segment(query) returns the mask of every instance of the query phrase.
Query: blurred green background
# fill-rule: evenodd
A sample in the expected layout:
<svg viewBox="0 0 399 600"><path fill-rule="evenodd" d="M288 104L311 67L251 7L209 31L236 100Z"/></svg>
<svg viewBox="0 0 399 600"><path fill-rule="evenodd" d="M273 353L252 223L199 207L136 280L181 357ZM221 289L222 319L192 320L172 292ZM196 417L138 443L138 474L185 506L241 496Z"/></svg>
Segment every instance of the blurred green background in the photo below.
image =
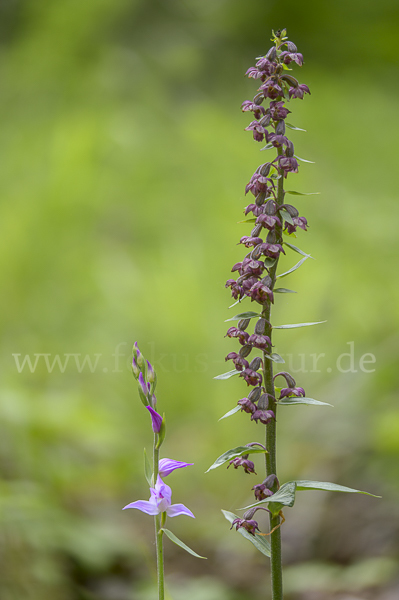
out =
<svg viewBox="0 0 399 600"><path fill-rule="evenodd" d="M242 75L270 46L270 29L284 27L305 57L304 69L294 68L301 82L309 84L312 95L292 103L290 121L308 132L291 132L297 153L317 164L301 164L299 175L289 177L287 189L322 192L320 196L291 198L311 224L308 233L299 232L297 244L315 257L283 282L299 294L277 296L274 323L329 320L319 327L275 332L276 351L286 355L307 393L336 407L282 407L279 412L279 481L296 478L332 481L380 494L383 498L301 491L283 529L285 580L288 600L396 600L399 595L399 481L398 328L399 324L397 171L399 6L395 0L339 0L334 3L220 0L0 0L0 108L1 294L0 508L0 584L2 600L153 600L154 594L153 520L137 511L120 512L125 503L149 497L142 466L143 447L152 447L149 417L140 402L129 368L131 346L135 340L158 370L158 407L167 412L167 438L162 455L196 464L169 477L175 501L187 504L198 518L173 520L168 526L209 561L198 561L167 541L168 589L173 600L243 600L258 596L268 599L268 574L262 557L240 536L229 531L219 509L235 510L251 501L250 487L261 478L226 469L203 473L224 450L264 436L243 414L217 422L246 392L241 380L216 381L211 378L226 370L224 356L236 346L225 334L231 301L224 285L232 266L243 254L236 240L248 230L240 221L246 201L243 188L258 165L268 159L244 129L251 118L240 111L241 102L254 96L257 85ZM348 373L337 368L337 357L353 348L354 365ZM359 360L370 352L377 361L361 371ZM289 268L298 260L292 252L282 263ZM315 370L310 354L323 354ZM33 373L21 360L30 355ZM345 371L351 367L348 356L341 360ZM64 366L51 365L57 354Z"/></svg>

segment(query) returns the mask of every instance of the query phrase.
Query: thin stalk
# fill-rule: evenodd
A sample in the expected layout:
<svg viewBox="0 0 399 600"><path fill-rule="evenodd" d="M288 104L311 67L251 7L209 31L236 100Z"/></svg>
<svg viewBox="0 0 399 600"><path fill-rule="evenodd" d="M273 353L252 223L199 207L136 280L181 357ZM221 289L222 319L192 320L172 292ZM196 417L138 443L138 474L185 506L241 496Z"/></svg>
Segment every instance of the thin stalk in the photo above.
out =
<svg viewBox="0 0 399 600"><path fill-rule="evenodd" d="M156 553L157 563L158 596L159 600L164 600L164 570L163 547L163 531L160 531L163 524L163 516L167 513L162 513L162 518L160 514L154 516L155 530ZM154 433L153 463L153 469L154 485L157 479L159 470L159 448L157 448L158 434Z"/></svg>
<svg viewBox="0 0 399 600"><path fill-rule="evenodd" d="M282 571L281 546L281 532L279 527L270 535L271 553L271 572L272 600L283 600ZM265 455L266 467L266 475L277 474L276 455L276 434L277 406L275 401L269 397L269 409L273 411L276 417L266 427L266 441L265 443L267 451ZM267 393L275 398L275 390L273 378L273 362L267 357L267 353L263 352L263 367L264 385ZM280 206L284 202L283 174L279 169L280 178L277 185L277 202ZM270 288L273 291L276 281L276 272L279 258L277 258L274 264L269 270L269 275L272 281ZM267 322L271 323L271 303L267 302L264 306L262 312L262 316ZM274 517L270 514L270 530L272 530L280 524L280 516ZM277 243L281 243L282 231L282 227L276 227ZM272 329L271 325L266 324L266 333L272 341ZM277 484L274 483L273 492L277 492ZM278 154L282 155L282 149L278 147Z"/></svg>

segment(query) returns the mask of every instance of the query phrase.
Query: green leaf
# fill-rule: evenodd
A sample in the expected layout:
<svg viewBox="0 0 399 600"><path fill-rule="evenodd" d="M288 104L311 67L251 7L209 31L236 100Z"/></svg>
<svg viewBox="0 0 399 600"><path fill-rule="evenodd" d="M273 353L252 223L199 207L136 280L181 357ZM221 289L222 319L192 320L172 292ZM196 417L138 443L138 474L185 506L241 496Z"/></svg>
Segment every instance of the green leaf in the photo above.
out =
<svg viewBox="0 0 399 600"><path fill-rule="evenodd" d="M234 303L232 305L228 307L229 309L232 308L238 304L242 302L242 300L244 300L247 296L242 297L244 298L239 299Z"/></svg>
<svg viewBox="0 0 399 600"><path fill-rule="evenodd" d="M304 129L299 128L289 123L285 122L285 124L289 129L301 131L306 132L306 130Z"/></svg>
<svg viewBox="0 0 399 600"><path fill-rule="evenodd" d="M234 369L230 371L220 375L214 377L214 379L221 380L229 379L230 378L234 376L239 374L241 372Z"/></svg>
<svg viewBox="0 0 399 600"><path fill-rule="evenodd" d="M227 462L231 460L244 454L264 453L268 452L261 448L250 447L244 446L240 446L233 449L227 451L219 457L216 460L210 468L206 472L206 473L221 466Z"/></svg>
<svg viewBox="0 0 399 600"><path fill-rule="evenodd" d="M274 147L273 144L269 143L267 144L266 145L266 146L260 149L261 151L269 149L272 149Z"/></svg>
<svg viewBox="0 0 399 600"><path fill-rule="evenodd" d="M275 293L296 293L298 292L285 288L276 288L272 291Z"/></svg>
<svg viewBox="0 0 399 600"><path fill-rule="evenodd" d="M292 225L294 225L293 219L292 218L290 214L286 210L282 209L279 210L279 211L283 219Z"/></svg>
<svg viewBox="0 0 399 600"><path fill-rule="evenodd" d="M280 355L276 353L272 353L271 355L265 354L264 356L274 362L283 364L285 361Z"/></svg>
<svg viewBox="0 0 399 600"><path fill-rule="evenodd" d="M161 423L160 430L157 437L156 449L160 448L165 438L166 432L165 413L163 413L162 421Z"/></svg>
<svg viewBox="0 0 399 600"><path fill-rule="evenodd" d="M305 257L302 259L295 265L293 267L287 271L281 274L276 275L276 278L281 278L286 276L290 274L299 268L307 259L307 257Z"/></svg>
<svg viewBox="0 0 399 600"><path fill-rule="evenodd" d="M256 222L256 218L257 220L256 216L255 218L251 218L237 222L240 223L252 223Z"/></svg>
<svg viewBox="0 0 399 600"><path fill-rule="evenodd" d="M275 263L277 259L269 257L267 257L264 262L266 268L268 268L272 267Z"/></svg>
<svg viewBox="0 0 399 600"><path fill-rule="evenodd" d="M191 549L178 538L169 530L165 528L161 528L160 531L164 532L169 539L174 543L183 549L187 552L196 557L201 559L205 559L207 558L199 555Z"/></svg>
<svg viewBox="0 0 399 600"><path fill-rule="evenodd" d="M314 259L312 256L306 253L294 245L290 243L285 241L286 242L282 242L292 250L296 252L305 257Z"/></svg>
<svg viewBox="0 0 399 600"><path fill-rule="evenodd" d="M230 416L231 416L237 412L241 409L241 406L238 405L229 411L220 418L219 421Z"/></svg>
<svg viewBox="0 0 399 600"><path fill-rule="evenodd" d="M304 159L296 155L294 155L296 159L298 159L300 161L308 163L315 164L315 162L314 161L310 161L306 159Z"/></svg>
<svg viewBox="0 0 399 600"><path fill-rule="evenodd" d="M280 405L295 405L299 404L312 405L322 405L333 406L333 405L310 398L306 397L285 397L278 401L279 406Z"/></svg>
<svg viewBox="0 0 399 600"><path fill-rule="evenodd" d="M149 461L148 456L146 452L146 450L144 447L144 469L145 477L147 482L150 487L153 485L152 478L153 473L152 472L152 468Z"/></svg>
<svg viewBox="0 0 399 600"><path fill-rule="evenodd" d="M239 528L238 531L242 536L248 540L263 554L268 557L272 556L271 555L270 541L267 537L257 534L253 535L251 534L243 528ZM222 510L222 512L226 519L232 524L235 519L240 517L228 511Z"/></svg>
<svg viewBox="0 0 399 600"><path fill-rule="evenodd" d="M278 326L273 326L273 329L291 329L309 326L320 324L327 322L328 321L323 321L319 322L313 322L294 324L289 324Z"/></svg>
<svg viewBox="0 0 399 600"><path fill-rule="evenodd" d="M311 195L318 195L321 193L319 192L302 193L300 192L289 190L291 191L287 190L286 193L293 195L302 195L306 196Z"/></svg>
<svg viewBox="0 0 399 600"><path fill-rule="evenodd" d="M354 489L328 482L324 482L304 480L298 480L300 481L289 482L291 483L295 483L298 491L306 490L310 489L313 490L332 491L348 493L358 493L367 495L372 496L377 498L381 498L381 496L375 495L367 492Z"/></svg>
<svg viewBox="0 0 399 600"><path fill-rule="evenodd" d="M249 312L240 313L229 319L225 320L225 322L237 320L246 319L250 319L256 317L260 317L261 315L252 311L247 311Z"/></svg>
<svg viewBox="0 0 399 600"><path fill-rule="evenodd" d="M278 515L281 509L285 506L291 507L295 504L295 500L296 482L287 482L281 486L279 490L273 495L259 502L253 504L244 508L243 510L247 510L250 508L262 505L268 503L268 507L272 514L274 516Z"/></svg>

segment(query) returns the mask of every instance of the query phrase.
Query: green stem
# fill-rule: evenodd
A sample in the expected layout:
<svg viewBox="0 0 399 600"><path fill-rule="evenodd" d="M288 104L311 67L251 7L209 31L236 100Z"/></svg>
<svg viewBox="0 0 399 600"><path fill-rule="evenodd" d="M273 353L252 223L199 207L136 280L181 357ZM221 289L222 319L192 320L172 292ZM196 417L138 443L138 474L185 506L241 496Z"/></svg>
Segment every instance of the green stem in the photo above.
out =
<svg viewBox="0 0 399 600"><path fill-rule="evenodd" d="M163 547L163 532L161 528L164 524L161 520L165 513L162 513L162 516L159 514L154 517L157 565L158 595L159 600L164 600L164 570ZM154 433L153 461L153 470L154 484L155 486L159 471L159 448L157 448L158 434Z"/></svg>
<svg viewBox="0 0 399 600"><path fill-rule="evenodd" d="M271 551L271 572L272 600L283 600L282 573L281 544L281 535L280 526L270 535ZM267 454L265 455L266 467L266 475L277 474L276 455L276 430L277 406L275 400L269 399L269 409L273 411L276 416L266 427L266 444ZM263 366L264 385L267 393L275 398L275 390L273 378L273 362L266 356L267 352L263 352ZM280 206L284 201L283 176L278 180L277 195L277 202ZM279 258L277 258L274 264L269 270L269 275L272 281L270 288L273 291L276 281L276 272ZM271 303L267 302L264 306L262 312L262 317L271 322ZM270 516L270 529L271 531L280 524L280 516L274 517ZM282 233L282 227L276 226L277 243L281 243ZM272 341L272 329L271 325L266 324L266 333ZM282 149L278 147L278 155L282 154ZM274 485L273 492L277 492L277 484Z"/></svg>

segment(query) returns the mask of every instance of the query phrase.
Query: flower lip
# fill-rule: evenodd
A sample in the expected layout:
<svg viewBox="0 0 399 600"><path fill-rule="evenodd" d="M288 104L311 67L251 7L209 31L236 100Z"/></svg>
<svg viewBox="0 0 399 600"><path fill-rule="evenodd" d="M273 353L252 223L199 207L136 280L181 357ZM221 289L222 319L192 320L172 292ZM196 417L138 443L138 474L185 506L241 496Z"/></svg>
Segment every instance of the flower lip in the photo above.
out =
<svg viewBox="0 0 399 600"><path fill-rule="evenodd" d="M166 512L167 516L172 517L184 514L193 518L195 518L192 512L182 504L171 504L171 499L172 491L170 487L164 483L159 475L154 488L150 488L151 495L148 501L139 500L126 505L122 510L130 508L135 508L150 515L155 515Z"/></svg>

